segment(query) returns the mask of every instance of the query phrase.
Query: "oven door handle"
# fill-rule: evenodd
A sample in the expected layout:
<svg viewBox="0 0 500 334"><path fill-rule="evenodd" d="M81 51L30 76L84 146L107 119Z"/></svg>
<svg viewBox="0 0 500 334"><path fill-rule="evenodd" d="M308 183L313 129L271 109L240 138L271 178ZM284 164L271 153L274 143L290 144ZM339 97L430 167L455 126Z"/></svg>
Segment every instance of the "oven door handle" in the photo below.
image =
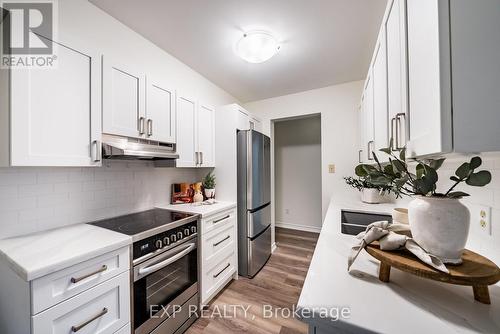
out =
<svg viewBox="0 0 500 334"><path fill-rule="evenodd" d="M150 266L147 266L138 270L138 274L142 276L156 271L169 265L178 260L189 253L194 249L197 247L194 243L190 243L184 250L162 261Z"/></svg>

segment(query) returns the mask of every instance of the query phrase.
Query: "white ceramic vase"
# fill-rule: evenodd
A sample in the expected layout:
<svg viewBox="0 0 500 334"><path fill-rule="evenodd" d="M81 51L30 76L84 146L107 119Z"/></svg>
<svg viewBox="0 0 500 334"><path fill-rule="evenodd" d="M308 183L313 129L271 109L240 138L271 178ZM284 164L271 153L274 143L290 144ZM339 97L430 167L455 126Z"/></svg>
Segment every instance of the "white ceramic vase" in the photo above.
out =
<svg viewBox="0 0 500 334"><path fill-rule="evenodd" d="M215 197L215 189L204 189L205 195L208 199L216 198Z"/></svg>
<svg viewBox="0 0 500 334"><path fill-rule="evenodd" d="M361 192L361 201L365 203L372 204L377 204L383 202L383 197L378 189L367 188L363 188Z"/></svg>
<svg viewBox="0 0 500 334"><path fill-rule="evenodd" d="M467 241L470 223L470 213L467 207L457 199L430 197L418 197L410 202L408 209L410 229L414 240L423 248L428 252L440 258L444 263L459 264L462 262L461 257Z"/></svg>

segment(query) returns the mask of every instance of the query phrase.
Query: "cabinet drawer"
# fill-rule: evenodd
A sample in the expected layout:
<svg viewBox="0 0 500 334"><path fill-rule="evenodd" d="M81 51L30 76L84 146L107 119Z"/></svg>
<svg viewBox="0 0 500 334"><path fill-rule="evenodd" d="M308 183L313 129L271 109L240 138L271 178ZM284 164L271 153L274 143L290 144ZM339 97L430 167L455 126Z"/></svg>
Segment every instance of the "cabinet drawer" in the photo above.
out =
<svg viewBox="0 0 500 334"><path fill-rule="evenodd" d="M236 221L236 214L234 209L232 209L212 216L208 218L202 218L202 234L210 233L208 232L212 231L217 230L221 228L230 224L235 225Z"/></svg>
<svg viewBox="0 0 500 334"><path fill-rule="evenodd" d="M114 333L115 334L131 334L132 330L131 328L131 324L129 323L127 324Z"/></svg>
<svg viewBox="0 0 500 334"><path fill-rule="evenodd" d="M32 314L34 315L46 309L97 285L129 269L130 258L129 257L129 247L125 247L120 249L56 272L35 280L31 283L32 297Z"/></svg>
<svg viewBox="0 0 500 334"><path fill-rule="evenodd" d="M203 270L202 291L202 302L204 303L208 302L208 299L216 293L228 280L234 273L236 269L235 266L236 262L235 257L235 252L233 251L225 257L220 260L212 269L207 270Z"/></svg>
<svg viewBox="0 0 500 334"><path fill-rule="evenodd" d="M366 226L374 222L381 221L387 221L392 224L392 219L391 215L377 214L341 210L341 232L344 234L355 235L366 230Z"/></svg>
<svg viewBox="0 0 500 334"><path fill-rule="evenodd" d="M214 258L220 258L221 254L223 254L225 250L230 249L234 251L235 247L235 228L234 224L226 224L220 229L216 229L215 233L211 233L203 236L202 243L202 260L204 264L212 262Z"/></svg>
<svg viewBox="0 0 500 334"><path fill-rule="evenodd" d="M97 334L114 333L130 322L130 276L128 271L127 271L80 294L32 317L32 322L33 334L65 334L76 332L74 329L79 329L77 332L83 334Z"/></svg>

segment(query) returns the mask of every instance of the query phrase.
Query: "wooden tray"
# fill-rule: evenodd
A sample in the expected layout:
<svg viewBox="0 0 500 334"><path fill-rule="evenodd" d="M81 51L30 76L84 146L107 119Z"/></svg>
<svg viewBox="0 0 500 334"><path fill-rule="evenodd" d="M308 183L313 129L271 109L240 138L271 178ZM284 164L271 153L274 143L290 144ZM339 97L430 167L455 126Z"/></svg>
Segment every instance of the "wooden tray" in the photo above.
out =
<svg viewBox="0 0 500 334"><path fill-rule="evenodd" d="M407 250L389 251L380 250L379 242L375 242L365 247L368 253L381 262L379 272L379 279L384 282L389 282L391 267L407 272L416 276L446 283L459 285L472 286L475 300L485 304L491 304L489 293L488 286L497 283L500 279L500 270L497 265L488 259L480 255L469 250L465 250L462 257L463 263L459 265L447 265L450 274L443 273L423 263L415 256Z"/></svg>

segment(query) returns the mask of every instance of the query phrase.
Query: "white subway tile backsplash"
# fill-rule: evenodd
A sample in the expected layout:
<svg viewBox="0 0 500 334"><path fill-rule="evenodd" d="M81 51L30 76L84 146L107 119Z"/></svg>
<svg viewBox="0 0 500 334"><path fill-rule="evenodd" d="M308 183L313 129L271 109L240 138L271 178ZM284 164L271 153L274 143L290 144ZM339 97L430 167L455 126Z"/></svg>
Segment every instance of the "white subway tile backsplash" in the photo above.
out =
<svg viewBox="0 0 500 334"><path fill-rule="evenodd" d="M20 185L19 188L19 197L35 196L44 195L48 195L54 193L54 184L36 184L34 185Z"/></svg>
<svg viewBox="0 0 500 334"><path fill-rule="evenodd" d="M0 200L3 199L17 197L18 195L18 186L16 185L11 185L7 186L0 186Z"/></svg>
<svg viewBox="0 0 500 334"><path fill-rule="evenodd" d="M169 202L171 182L196 182L202 177L196 169L155 169L150 162L129 162L107 161L102 168L0 168L0 238L40 231L70 224L83 223L149 209L156 205Z"/></svg>
<svg viewBox="0 0 500 334"><path fill-rule="evenodd" d="M26 197L22 198L10 198L4 199L0 201L0 212L9 211L18 211L28 209L36 208L37 202L37 198L35 197Z"/></svg>

